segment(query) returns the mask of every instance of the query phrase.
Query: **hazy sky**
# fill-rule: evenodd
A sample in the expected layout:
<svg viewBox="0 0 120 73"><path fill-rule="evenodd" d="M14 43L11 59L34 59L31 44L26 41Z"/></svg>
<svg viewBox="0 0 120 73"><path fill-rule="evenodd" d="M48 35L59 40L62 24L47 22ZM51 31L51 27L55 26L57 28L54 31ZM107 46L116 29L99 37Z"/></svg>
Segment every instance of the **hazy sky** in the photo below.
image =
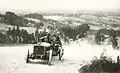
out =
<svg viewBox="0 0 120 73"><path fill-rule="evenodd" d="M94 10L98 11L97 10L101 11L112 10L110 11L114 10L118 10L116 9L120 8L120 0L0 0L0 9L2 10L6 9L7 10L13 10L11 9L16 10L17 10L21 11L19 10L34 11L40 11L49 10L47 11L52 10L64 10L68 11L67 10L73 11L80 10L78 11L86 10L90 11L88 10Z"/></svg>

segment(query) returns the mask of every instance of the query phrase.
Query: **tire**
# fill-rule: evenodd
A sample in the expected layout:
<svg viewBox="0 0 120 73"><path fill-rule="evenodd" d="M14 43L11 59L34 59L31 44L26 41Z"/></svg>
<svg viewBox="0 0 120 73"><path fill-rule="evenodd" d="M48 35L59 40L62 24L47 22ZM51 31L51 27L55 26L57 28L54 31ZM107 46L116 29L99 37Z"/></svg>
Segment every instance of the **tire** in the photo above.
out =
<svg viewBox="0 0 120 73"><path fill-rule="evenodd" d="M61 62L63 55L63 49L60 49L59 55L59 59Z"/></svg>
<svg viewBox="0 0 120 73"><path fill-rule="evenodd" d="M26 63L29 63L29 51L28 49L27 60L26 58Z"/></svg>
<svg viewBox="0 0 120 73"><path fill-rule="evenodd" d="M48 64L49 65L51 65L52 54L52 50L50 50L49 53Z"/></svg>

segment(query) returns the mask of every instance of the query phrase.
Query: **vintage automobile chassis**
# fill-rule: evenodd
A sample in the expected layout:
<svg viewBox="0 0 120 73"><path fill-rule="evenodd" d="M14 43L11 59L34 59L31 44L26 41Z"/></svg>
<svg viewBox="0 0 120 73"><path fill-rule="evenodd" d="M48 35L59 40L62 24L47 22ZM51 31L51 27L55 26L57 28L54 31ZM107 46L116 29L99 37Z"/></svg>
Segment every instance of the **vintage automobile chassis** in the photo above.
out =
<svg viewBox="0 0 120 73"><path fill-rule="evenodd" d="M28 49L28 52L26 62L27 63L29 63L29 59L33 59L32 60L36 59L47 60L48 64L50 65L51 64L51 60L53 56L59 56L59 58L60 62L64 53L64 48L63 50L61 46L56 47L58 46L48 47L43 46L35 45L33 50L33 53L30 54ZM55 49L58 48L58 50Z"/></svg>

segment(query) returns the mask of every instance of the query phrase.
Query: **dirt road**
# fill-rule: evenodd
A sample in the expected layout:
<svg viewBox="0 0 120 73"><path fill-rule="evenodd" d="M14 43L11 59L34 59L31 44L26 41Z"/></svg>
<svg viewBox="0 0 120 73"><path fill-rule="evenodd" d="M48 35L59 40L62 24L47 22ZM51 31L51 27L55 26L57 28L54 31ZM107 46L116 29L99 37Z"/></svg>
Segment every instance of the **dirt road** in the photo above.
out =
<svg viewBox="0 0 120 73"><path fill-rule="evenodd" d="M57 57L54 57L52 62L52 66L48 66L45 62L36 60L31 62L32 63L26 64L26 61L25 63L27 51L29 49L33 50L31 49L33 49L33 45L14 46L8 46L0 47L0 73L79 73L78 70L80 68L80 64L81 64L86 61L89 61L95 56L99 57L101 53L102 53L104 48L106 48L107 52L107 54L111 56L114 60L116 60L116 56L119 54L118 51L113 51L111 47L112 46L101 46L90 44L86 41L82 42L78 41L74 42L72 42L68 45L64 45L65 52L63 61L59 61ZM109 51L107 50L109 47Z"/></svg>
<svg viewBox="0 0 120 73"><path fill-rule="evenodd" d="M30 62L32 63L26 64L25 60L26 58L27 49L29 49L33 47L32 45L28 45L26 46L20 46L4 47L0 47L0 59L1 57L0 62L0 73L78 73L77 68L78 70L79 65L78 67L78 64L73 63L69 61L69 62L66 60L64 60L60 62L58 59L59 58L55 58L52 60L56 60L52 62L52 66L48 66L45 62L42 61L42 62L38 60L32 61Z"/></svg>

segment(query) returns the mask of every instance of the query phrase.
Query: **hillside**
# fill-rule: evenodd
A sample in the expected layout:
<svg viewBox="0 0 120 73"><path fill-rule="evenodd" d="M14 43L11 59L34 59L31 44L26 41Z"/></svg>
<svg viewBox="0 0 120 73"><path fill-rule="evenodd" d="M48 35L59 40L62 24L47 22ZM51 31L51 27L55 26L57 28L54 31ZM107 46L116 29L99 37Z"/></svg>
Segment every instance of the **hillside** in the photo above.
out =
<svg viewBox="0 0 120 73"><path fill-rule="evenodd" d="M36 27L41 29L42 28L54 27L59 28L63 27L67 25L70 25L72 27L77 27L75 26L80 25L84 23L89 25L91 30L97 30L103 28L112 28L116 30L118 30L120 27L120 18L119 14L113 13L88 13L72 14L54 14L48 15L37 13L24 14L22 15L21 13L21 16L14 13L13 14L12 16L15 16L19 18L17 19L21 19L22 17L22 20L21 20L17 22L15 22L16 24L14 24L14 26L21 25L19 26L25 27L27 26L36 28ZM7 23L7 25L11 25L13 26L13 24L9 24L11 22L6 22L4 18L5 18L6 15L1 14L0 17L0 23L6 25ZM11 19L13 22L17 20L13 17L13 18L7 19L9 20ZM26 23L23 22L23 18L24 20L25 18ZM17 24L18 22L20 24ZM3 29L2 27L1 29Z"/></svg>
<svg viewBox="0 0 120 73"><path fill-rule="evenodd" d="M120 27L120 23L119 25L120 21L120 16L115 15L114 13L114 15L107 13L109 14L106 13L102 14L104 13L99 14L101 13L97 14L99 13L92 14L88 14L82 13L84 14L80 14L68 15L63 15L59 16L61 15L57 15L53 16L55 15L49 16L43 16L47 19L51 19L59 21L60 23L72 25L79 25L83 23L87 23L88 24L92 27L93 27L93 29L101 28L106 26L110 28L110 27L118 29L116 28Z"/></svg>

